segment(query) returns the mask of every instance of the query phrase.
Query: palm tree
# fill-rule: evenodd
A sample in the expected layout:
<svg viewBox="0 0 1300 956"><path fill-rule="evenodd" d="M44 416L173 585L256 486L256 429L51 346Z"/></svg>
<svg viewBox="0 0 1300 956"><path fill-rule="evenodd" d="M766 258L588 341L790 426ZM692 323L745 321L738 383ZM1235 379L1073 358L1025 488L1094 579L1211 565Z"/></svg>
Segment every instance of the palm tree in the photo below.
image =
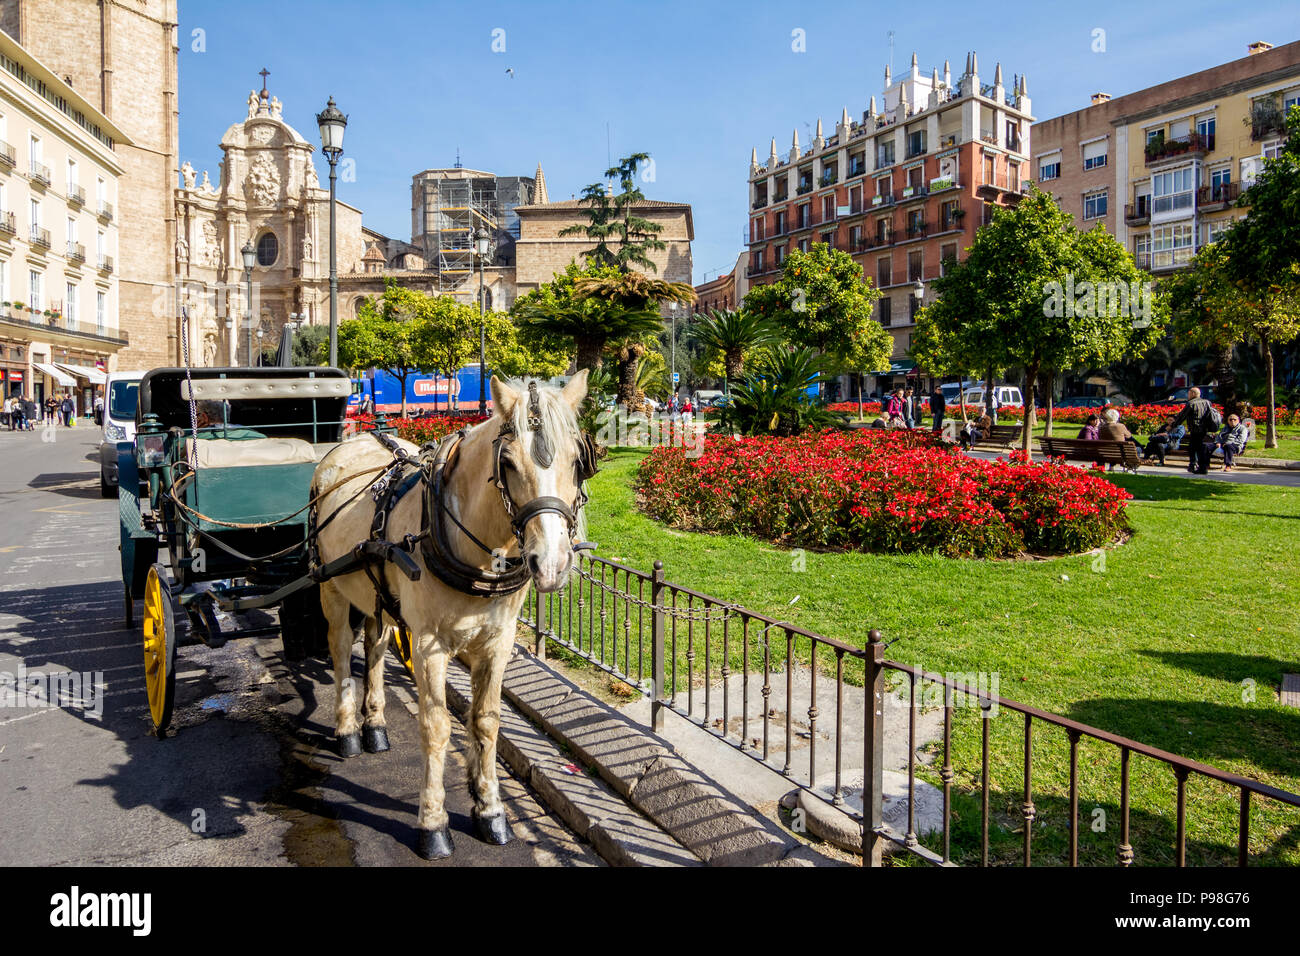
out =
<svg viewBox="0 0 1300 956"><path fill-rule="evenodd" d="M641 272L627 270L616 275L600 276L587 276L574 280L574 299L593 298L631 309L644 309L653 304L672 302L689 305L696 300L696 295L689 283L669 281L651 277Z"/></svg>
<svg viewBox="0 0 1300 956"><path fill-rule="evenodd" d="M744 362L745 354L755 348L776 342L779 338L772 326L766 320L755 314L744 310L718 310L714 309L697 322L691 330L692 337L708 350L722 353L724 361L726 382L740 380L744 373Z"/></svg>
<svg viewBox="0 0 1300 956"><path fill-rule="evenodd" d="M657 311L648 308L628 309L618 304L592 297L580 299L575 298L529 303L520 308L518 314L521 320L541 332L570 338L575 343L577 368L593 369L600 366L603 353L609 341L641 336L659 330L662 320Z"/></svg>

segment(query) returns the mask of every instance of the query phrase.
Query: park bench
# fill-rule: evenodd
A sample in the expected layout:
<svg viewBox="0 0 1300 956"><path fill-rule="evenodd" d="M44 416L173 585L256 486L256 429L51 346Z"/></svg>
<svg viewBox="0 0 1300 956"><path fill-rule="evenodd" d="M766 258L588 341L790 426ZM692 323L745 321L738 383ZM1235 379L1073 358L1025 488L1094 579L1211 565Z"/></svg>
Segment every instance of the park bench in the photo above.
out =
<svg viewBox="0 0 1300 956"><path fill-rule="evenodd" d="M1012 425L993 425L989 436L972 441L972 447L989 446L1004 447L1021 439L1022 427L1019 423Z"/></svg>
<svg viewBox="0 0 1300 956"><path fill-rule="evenodd" d="M1141 457L1136 445L1127 441L1071 439L1044 437L1038 440L1043 453L1049 457L1060 457L1067 460L1092 462L1103 465L1115 465L1135 469L1141 465Z"/></svg>

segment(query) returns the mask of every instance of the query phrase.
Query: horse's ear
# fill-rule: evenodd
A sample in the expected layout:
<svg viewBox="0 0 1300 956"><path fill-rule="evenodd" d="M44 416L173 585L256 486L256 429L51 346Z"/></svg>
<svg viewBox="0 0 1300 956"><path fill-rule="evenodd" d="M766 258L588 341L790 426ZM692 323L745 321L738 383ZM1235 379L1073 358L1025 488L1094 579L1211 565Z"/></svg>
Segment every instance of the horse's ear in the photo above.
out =
<svg viewBox="0 0 1300 956"><path fill-rule="evenodd" d="M577 412L588 391L587 386L589 370L583 367L565 384L561 392L561 397Z"/></svg>
<svg viewBox="0 0 1300 956"><path fill-rule="evenodd" d="M519 399L519 394L494 374L490 382L490 390L492 397L494 409L501 417L508 419L512 417L515 406Z"/></svg>

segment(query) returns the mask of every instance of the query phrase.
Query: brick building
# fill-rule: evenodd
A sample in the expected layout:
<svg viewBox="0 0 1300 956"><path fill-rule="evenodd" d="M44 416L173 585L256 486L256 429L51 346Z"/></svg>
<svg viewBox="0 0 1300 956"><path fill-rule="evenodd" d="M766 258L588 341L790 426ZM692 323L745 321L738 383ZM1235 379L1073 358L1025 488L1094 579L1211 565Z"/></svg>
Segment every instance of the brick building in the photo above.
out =
<svg viewBox="0 0 1300 956"><path fill-rule="evenodd" d="M750 165L749 279L754 285L774 281L788 252L822 242L849 253L863 266L864 277L884 293L877 306L876 318L894 337L893 361L889 370L868 370L867 391L900 383L915 366L907 357L917 308L932 295L925 283L941 274L945 261L959 259L994 206L1014 204L1027 186L1029 175L1031 103L1023 76L1006 87L1000 63L990 84L981 83L976 53L969 53L962 74L954 80L948 63L924 76L913 53L910 70L896 81L887 67L880 109L873 95L860 121L850 119L847 107L830 138L824 136L820 118L811 145L802 149L796 129L790 151L782 157L773 138L767 164L760 165L755 150Z"/></svg>
<svg viewBox="0 0 1300 956"><path fill-rule="evenodd" d="M1252 182L1265 157L1278 154L1282 140L1281 116L1284 109L1300 101L1300 41L1274 48L1268 43L1252 43L1245 57L1119 97L1096 94L1087 108L1033 124L1033 176L1084 229L1102 225L1132 252L1139 266L1157 275L1185 266L1198 249L1212 241L1229 222L1246 214L1234 204L1241 191Z"/></svg>
<svg viewBox="0 0 1300 956"><path fill-rule="evenodd" d="M705 313L714 310L735 310L741 307L749 286L746 270L748 259L747 253L742 253L731 270L694 287L697 297L692 307L693 314Z"/></svg>

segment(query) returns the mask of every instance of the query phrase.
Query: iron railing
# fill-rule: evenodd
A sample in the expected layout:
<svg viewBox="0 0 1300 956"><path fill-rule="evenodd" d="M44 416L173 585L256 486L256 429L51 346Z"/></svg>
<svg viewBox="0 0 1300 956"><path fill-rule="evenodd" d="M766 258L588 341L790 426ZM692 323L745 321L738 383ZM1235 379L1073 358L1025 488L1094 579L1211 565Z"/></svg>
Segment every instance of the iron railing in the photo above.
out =
<svg viewBox="0 0 1300 956"><path fill-rule="evenodd" d="M651 696L651 729L662 730L668 711L691 722L783 776L805 792L845 812L862 827L862 851L866 865L879 865L886 842L934 866L954 865L954 710L975 707L981 719L978 768L979 848L962 847L960 854L987 866L994 862L989 831L996 824L990 771L993 753L990 726L1002 710L1019 716L1019 779L1014 787L1022 824L1020 863L1032 865L1035 839L1047 836L1035 803L1035 729L1063 731L1069 752L1065 863L1080 865L1080 745L1087 740L1115 749L1119 773L1116 862L1125 867L1139 861L1130 824L1133 813L1158 819L1160 810L1133 806L1131 781L1135 756L1171 771L1175 800L1173 858L1179 867L1187 863L1188 780L1195 776L1237 791L1237 865L1250 863L1251 800L1257 798L1300 809L1299 795L997 695L996 686L967 673L942 675L886 659L882 634L873 628L861 648L668 581L661 561L649 572L580 552L566 587L547 596L531 590L519 622L532 630L537 656L545 657L550 642ZM892 682L907 705L907 821L901 830L884 823L884 744L887 719L898 719L885 702ZM845 730L854 694L862 694L863 811L853 810L845 800ZM936 779L942 791L942 827L924 844L917 830L916 798L919 771ZM943 710L939 768L918 768L917 720L927 699ZM833 766L828 798L818 788L819 766ZM1041 783L1040 801L1055 798ZM975 783L964 796L974 800ZM818 689L831 681L825 697Z"/></svg>

